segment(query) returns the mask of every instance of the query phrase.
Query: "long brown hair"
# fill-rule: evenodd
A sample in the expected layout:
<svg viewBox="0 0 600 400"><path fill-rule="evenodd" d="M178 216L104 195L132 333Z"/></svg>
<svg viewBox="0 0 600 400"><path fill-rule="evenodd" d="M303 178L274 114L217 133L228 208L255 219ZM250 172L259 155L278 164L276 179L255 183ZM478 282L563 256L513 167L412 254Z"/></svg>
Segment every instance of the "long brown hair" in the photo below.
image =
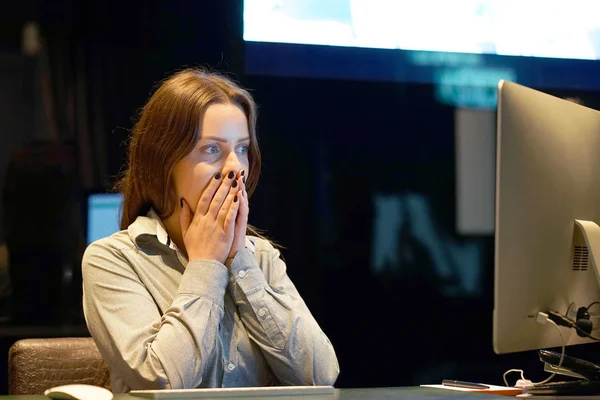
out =
<svg viewBox="0 0 600 400"><path fill-rule="evenodd" d="M161 218L167 218L173 214L178 203L172 176L175 165L194 148L200 137L200 127L203 116L208 107L213 104L234 104L240 107L246 115L250 137L249 158L249 172L246 185L249 198L255 189L260 175L261 159L256 133L256 106L250 94L226 77L214 72L194 68L179 71L160 83L157 88L141 111L130 138L127 167L116 187L124 196L121 224L121 229L126 229L138 216L145 215L152 207ZM255 228L248 226L248 233L261 236Z"/></svg>

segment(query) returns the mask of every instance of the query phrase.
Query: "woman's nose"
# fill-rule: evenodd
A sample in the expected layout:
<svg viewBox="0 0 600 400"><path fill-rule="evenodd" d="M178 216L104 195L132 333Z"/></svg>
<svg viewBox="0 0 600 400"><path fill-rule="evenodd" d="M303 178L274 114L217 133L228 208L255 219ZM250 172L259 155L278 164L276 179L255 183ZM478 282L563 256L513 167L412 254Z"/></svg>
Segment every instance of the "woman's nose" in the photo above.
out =
<svg viewBox="0 0 600 400"><path fill-rule="evenodd" d="M235 152L231 152L231 153L228 157L225 166L225 171L230 171L239 172L242 168L243 170L243 165Z"/></svg>

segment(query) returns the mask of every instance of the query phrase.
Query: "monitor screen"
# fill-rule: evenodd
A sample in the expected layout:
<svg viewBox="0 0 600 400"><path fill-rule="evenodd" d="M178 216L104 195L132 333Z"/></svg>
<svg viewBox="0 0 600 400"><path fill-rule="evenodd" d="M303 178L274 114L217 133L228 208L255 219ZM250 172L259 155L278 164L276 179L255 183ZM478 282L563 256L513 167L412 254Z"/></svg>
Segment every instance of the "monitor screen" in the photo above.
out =
<svg viewBox="0 0 600 400"><path fill-rule="evenodd" d="M111 235L120 230L121 207L123 199L122 194L118 193L97 193L88 196L87 205L87 241L88 245L97 240Z"/></svg>
<svg viewBox="0 0 600 400"><path fill-rule="evenodd" d="M543 317L553 312L574 320L580 307L587 307L600 300L600 272L596 268L600 258L600 183L600 112L514 83L500 82L497 122L494 309L493 323L494 349L498 354L560 346L563 339L558 331ZM573 329L562 328L567 345L588 342ZM593 325L592 334L598 336L600 321L598 308L589 311Z"/></svg>
<svg viewBox="0 0 600 400"><path fill-rule="evenodd" d="M583 89L600 89L600 75L596 72L600 65L600 4L597 0L534 0L522 1L488 0L244 0L244 19L245 61L247 73L261 75L432 83L436 85L439 98L460 105L495 106L497 82L502 79L540 88ZM464 91L465 85L475 89Z"/></svg>

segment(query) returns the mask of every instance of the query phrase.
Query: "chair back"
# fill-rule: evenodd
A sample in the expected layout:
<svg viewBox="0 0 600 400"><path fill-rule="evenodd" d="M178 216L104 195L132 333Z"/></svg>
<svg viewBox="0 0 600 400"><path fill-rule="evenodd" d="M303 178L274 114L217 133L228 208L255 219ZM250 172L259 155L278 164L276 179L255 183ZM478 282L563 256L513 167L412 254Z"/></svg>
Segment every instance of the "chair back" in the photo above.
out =
<svg viewBox="0 0 600 400"><path fill-rule="evenodd" d="M82 338L66 337L64 338L23 339L16 342L11 346L8 357L9 377L9 395L39 395L49 388L69 384L86 384L104 387L111 390L109 368L102 358L92 338Z"/></svg>

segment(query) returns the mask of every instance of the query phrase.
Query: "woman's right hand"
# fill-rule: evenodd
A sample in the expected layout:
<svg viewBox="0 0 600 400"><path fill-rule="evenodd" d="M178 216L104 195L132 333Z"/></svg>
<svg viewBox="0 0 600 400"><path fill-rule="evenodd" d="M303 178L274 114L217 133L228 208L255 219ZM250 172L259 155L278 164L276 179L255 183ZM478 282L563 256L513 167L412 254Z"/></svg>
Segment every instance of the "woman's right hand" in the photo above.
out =
<svg viewBox="0 0 600 400"><path fill-rule="evenodd" d="M189 205L182 197L180 201L181 210L180 218L183 240L189 261L198 260L216 260L224 264L229 253L233 242L235 223L240 203L241 187L235 179L237 174L231 171L224 177L220 172L212 178L201 195L193 213Z"/></svg>

